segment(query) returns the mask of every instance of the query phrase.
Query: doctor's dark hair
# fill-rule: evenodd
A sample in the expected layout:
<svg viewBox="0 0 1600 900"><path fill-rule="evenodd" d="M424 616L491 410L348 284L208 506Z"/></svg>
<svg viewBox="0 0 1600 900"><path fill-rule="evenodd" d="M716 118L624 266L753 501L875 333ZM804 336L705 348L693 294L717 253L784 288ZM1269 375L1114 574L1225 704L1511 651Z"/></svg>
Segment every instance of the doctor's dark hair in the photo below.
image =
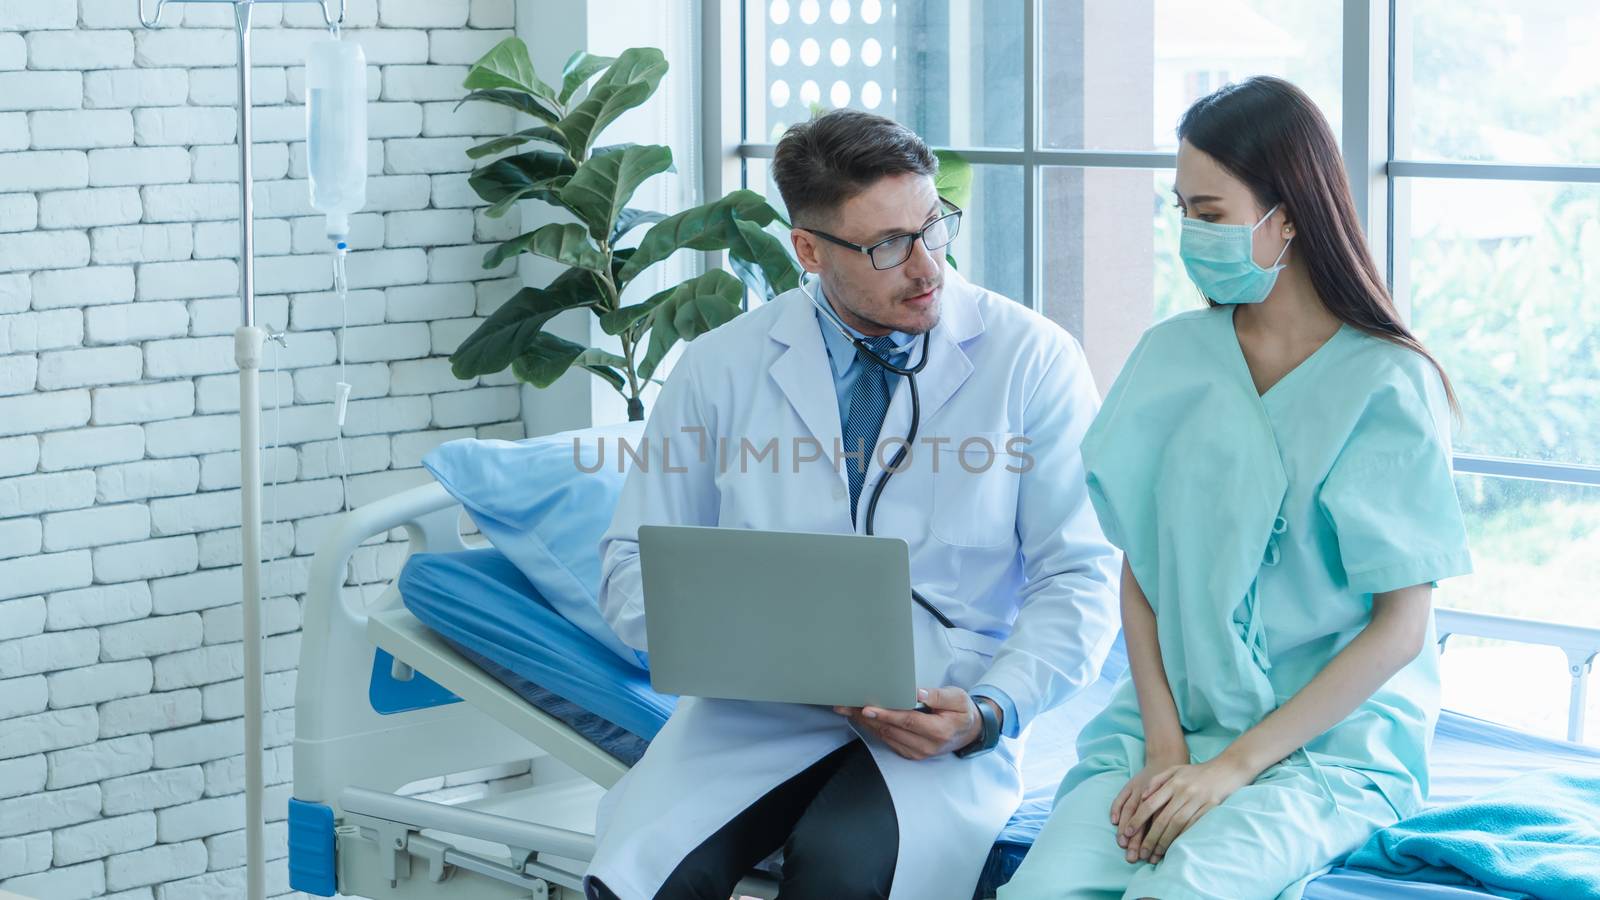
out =
<svg viewBox="0 0 1600 900"><path fill-rule="evenodd" d="M916 133L891 119L852 109L838 109L789 127L777 145L770 171L793 223L825 224L838 207L883 177L903 174L934 175L939 167L935 156Z"/></svg>
<svg viewBox="0 0 1600 900"><path fill-rule="evenodd" d="M1295 228L1294 251L1305 264L1313 287L1327 309L1346 324L1424 355L1438 371L1452 409L1460 415L1456 395L1442 366L1403 323L1366 244L1337 142L1322 113L1301 89L1280 78L1261 76L1225 86L1193 103L1180 120L1176 136L1209 156L1248 186L1263 211L1281 203Z"/></svg>

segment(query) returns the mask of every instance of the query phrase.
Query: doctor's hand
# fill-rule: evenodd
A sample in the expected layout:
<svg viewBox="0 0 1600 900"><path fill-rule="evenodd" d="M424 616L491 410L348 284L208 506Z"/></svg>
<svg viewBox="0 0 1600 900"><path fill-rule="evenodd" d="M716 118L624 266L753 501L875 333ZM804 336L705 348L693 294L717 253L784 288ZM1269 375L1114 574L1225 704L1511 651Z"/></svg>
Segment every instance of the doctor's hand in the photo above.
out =
<svg viewBox="0 0 1600 900"><path fill-rule="evenodd" d="M918 700L926 706L926 710L898 710L875 707L854 708L834 707L835 712L848 717L858 728L876 735L898 754L907 759L922 760L954 751L970 744L981 735L982 723L973 700L967 692L957 687L918 689Z"/></svg>

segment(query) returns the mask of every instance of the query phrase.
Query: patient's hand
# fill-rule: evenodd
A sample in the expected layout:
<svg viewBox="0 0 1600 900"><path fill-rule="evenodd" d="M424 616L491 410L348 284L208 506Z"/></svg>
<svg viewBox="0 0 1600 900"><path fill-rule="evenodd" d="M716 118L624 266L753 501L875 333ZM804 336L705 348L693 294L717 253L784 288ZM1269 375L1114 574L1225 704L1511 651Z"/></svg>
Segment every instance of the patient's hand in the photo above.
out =
<svg viewBox="0 0 1600 900"><path fill-rule="evenodd" d="M835 712L848 717L860 728L876 735L898 754L908 759L921 760L948 753L966 746L981 736L982 722L968 692L956 687L918 689L918 699L927 708L923 710L897 710L874 707L857 708L835 707Z"/></svg>
<svg viewBox="0 0 1600 900"><path fill-rule="evenodd" d="M1118 845L1126 851L1126 859L1130 864L1140 859L1147 830L1142 824L1138 829L1133 826L1134 816L1141 802L1149 792L1149 786L1160 774L1188 760L1151 756L1143 768L1132 777L1113 800L1110 810L1110 818L1113 825L1117 826L1116 837Z"/></svg>
<svg viewBox="0 0 1600 900"><path fill-rule="evenodd" d="M1206 813L1220 805L1236 791L1252 782L1255 776L1248 769L1226 753L1204 763L1176 765L1160 772L1146 784L1136 811L1127 822L1135 834L1136 845L1128 848L1129 862L1136 858L1159 864L1171 843Z"/></svg>

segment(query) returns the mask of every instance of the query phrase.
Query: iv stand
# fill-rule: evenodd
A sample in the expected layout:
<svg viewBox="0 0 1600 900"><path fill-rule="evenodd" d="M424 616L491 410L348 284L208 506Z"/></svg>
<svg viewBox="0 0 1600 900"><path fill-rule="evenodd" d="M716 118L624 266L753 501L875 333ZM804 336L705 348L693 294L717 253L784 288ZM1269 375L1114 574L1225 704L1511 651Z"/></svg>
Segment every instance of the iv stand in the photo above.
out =
<svg viewBox="0 0 1600 900"><path fill-rule="evenodd" d="M261 492L259 364L267 332L255 323L252 145L251 22L253 6L262 3L317 3L326 26L336 36L345 16L345 0L339 0L337 17L330 10L330 0L156 0L153 14L146 16L145 0L137 0L141 25L158 29L161 12L168 3L228 3L234 7L237 39L240 230L239 270L242 323L235 333L235 356L239 368L241 479L241 528L245 793L246 803L247 900L264 900L264 857L262 701L263 677L261 620Z"/></svg>

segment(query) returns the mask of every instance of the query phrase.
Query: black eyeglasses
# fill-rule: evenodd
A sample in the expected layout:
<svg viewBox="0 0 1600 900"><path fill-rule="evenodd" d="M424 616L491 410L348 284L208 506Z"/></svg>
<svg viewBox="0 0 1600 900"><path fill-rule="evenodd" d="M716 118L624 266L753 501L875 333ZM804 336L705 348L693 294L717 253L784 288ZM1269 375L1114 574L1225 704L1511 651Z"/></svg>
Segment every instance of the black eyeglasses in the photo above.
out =
<svg viewBox="0 0 1600 900"><path fill-rule="evenodd" d="M958 235L963 211L948 200L940 197L940 202L948 211L916 232L893 235L869 246L863 246L815 229L801 228L818 237L840 246L868 255L874 269L885 270L894 268L902 264L910 257L915 241L920 238L929 252L940 250L952 243Z"/></svg>

